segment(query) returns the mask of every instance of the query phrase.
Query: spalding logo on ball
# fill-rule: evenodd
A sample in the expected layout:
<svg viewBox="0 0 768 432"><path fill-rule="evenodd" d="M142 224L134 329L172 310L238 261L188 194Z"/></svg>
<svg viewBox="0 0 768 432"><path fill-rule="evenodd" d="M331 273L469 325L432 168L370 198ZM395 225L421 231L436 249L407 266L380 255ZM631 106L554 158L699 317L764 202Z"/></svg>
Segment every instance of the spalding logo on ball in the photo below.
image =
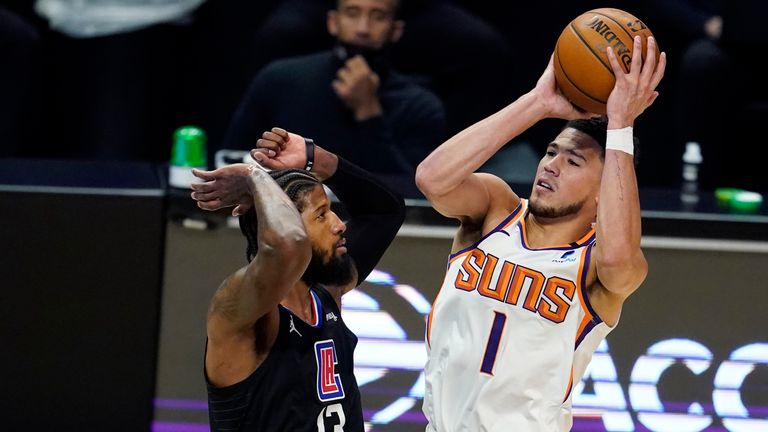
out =
<svg viewBox="0 0 768 432"><path fill-rule="evenodd" d="M644 59L646 49L647 37L653 36L649 28L640 20L631 14L622 10L611 8L600 8L583 13L568 24L559 37L554 51L554 68L557 85L565 96L576 106L586 111L601 114L606 114L606 103L615 82L615 78L606 53L607 47L612 46L625 72L629 72L633 50L633 38L637 35L642 37L642 54ZM657 49L656 53L657 61L660 54Z"/></svg>

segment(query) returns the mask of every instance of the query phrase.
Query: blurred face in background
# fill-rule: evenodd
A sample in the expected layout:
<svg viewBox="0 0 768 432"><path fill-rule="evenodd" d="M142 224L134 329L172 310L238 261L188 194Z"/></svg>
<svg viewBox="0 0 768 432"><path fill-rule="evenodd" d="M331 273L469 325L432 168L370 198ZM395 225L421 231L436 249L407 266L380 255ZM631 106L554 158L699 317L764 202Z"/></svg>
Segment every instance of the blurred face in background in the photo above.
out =
<svg viewBox="0 0 768 432"><path fill-rule="evenodd" d="M338 0L336 9L329 11L327 22L329 33L342 43L374 50L378 50L390 43L396 42L401 37L404 25L402 21L395 19L397 4L398 0Z"/></svg>

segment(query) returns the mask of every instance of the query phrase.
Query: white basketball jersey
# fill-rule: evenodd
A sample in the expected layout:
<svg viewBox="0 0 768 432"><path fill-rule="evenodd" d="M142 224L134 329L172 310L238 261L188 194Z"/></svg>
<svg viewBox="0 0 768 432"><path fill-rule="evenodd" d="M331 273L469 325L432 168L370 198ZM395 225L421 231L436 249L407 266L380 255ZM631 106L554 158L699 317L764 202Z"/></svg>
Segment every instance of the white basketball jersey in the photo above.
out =
<svg viewBox="0 0 768 432"><path fill-rule="evenodd" d="M528 209L528 200L522 200L518 208L497 227L472 246L451 255L445 279L429 316L426 333L428 360L425 370L426 390L423 410L429 421L427 431L453 432L568 431L572 426L571 391L574 382L578 383L597 346L611 330L592 309L588 300L585 283L591 250L595 241L594 229L577 242L559 247L533 249L526 244L525 219Z"/></svg>

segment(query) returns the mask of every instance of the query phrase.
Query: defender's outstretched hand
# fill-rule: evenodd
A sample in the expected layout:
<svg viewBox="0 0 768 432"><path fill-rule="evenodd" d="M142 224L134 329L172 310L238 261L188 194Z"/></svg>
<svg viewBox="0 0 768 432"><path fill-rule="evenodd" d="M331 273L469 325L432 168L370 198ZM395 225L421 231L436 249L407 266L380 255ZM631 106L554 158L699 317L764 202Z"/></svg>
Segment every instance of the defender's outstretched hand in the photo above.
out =
<svg viewBox="0 0 768 432"><path fill-rule="evenodd" d="M609 120L609 129L621 128L633 125L635 119L657 99L659 93L655 90L663 77L666 65L666 54L662 52L657 60L656 53L658 48L654 37L649 37L647 41L647 49L644 62L642 54L642 41L640 36L635 36L634 41L633 54L629 73L625 73L620 65L615 53L612 47L607 48L607 55L616 79L615 85L607 101L607 113Z"/></svg>

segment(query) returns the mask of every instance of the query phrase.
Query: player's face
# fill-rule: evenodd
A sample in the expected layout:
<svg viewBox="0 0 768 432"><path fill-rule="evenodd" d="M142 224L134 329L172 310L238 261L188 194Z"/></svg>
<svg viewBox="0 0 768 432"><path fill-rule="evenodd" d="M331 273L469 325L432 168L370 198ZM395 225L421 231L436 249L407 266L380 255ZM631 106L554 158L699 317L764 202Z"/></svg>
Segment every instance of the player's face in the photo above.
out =
<svg viewBox="0 0 768 432"><path fill-rule="evenodd" d="M347 254L345 235L346 226L330 207L330 201L321 185L319 185L305 195L305 205L302 214L303 221L314 250L320 253L324 263L330 262L333 257Z"/></svg>
<svg viewBox="0 0 768 432"><path fill-rule="evenodd" d="M340 0L336 9L329 12L327 25L330 33L340 41L349 44L372 49L380 49L387 43L396 41L399 37L402 29L402 22L395 20L395 0Z"/></svg>
<svg viewBox="0 0 768 432"><path fill-rule="evenodd" d="M583 211L596 215L596 200L599 190L603 166L599 144L588 135L575 129L567 128L558 135L548 147L544 156L539 163L530 198L531 212L538 217L555 218L578 214Z"/></svg>
<svg viewBox="0 0 768 432"><path fill-rule="evenodd" d="M301 215L312 245L312 258L302 278L309 285L316 283L327 285L345 285L353 279L353 268L351 259L347 252L344 234L346 226L330 207L330 202L322 186L317 186L305 196L305 205Z"/></svg>

